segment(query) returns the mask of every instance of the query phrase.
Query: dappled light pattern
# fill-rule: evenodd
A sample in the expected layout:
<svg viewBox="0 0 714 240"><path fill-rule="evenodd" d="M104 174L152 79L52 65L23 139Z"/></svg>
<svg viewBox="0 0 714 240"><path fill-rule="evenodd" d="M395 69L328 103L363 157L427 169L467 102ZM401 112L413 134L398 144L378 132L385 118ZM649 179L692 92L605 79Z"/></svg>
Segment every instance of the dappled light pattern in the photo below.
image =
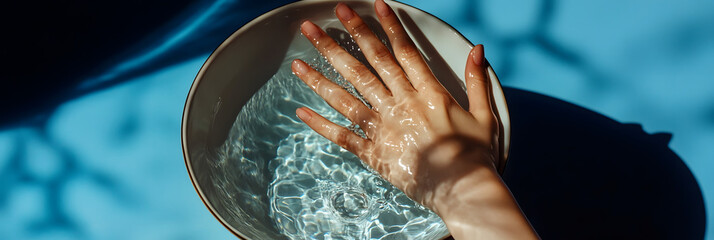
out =
<svg viewBox="0 0 714 240"><path fill-rule="evenodd" d="M243 24L285 1L206 1L197 1L195 13L180 15L178 27L150 36L135 36L144 41L103 73L87 79L59 102L35 110L34 118L3 126L0 133L0 234L3 239L225 239L233 237L207 210L193 189L184 165L180 145L180 124L184 101L194 76L210 53L227 36ZM561 1L551 0L529 1L416 0L405 2L435 15L453 26L474 43L483 43L486 47L486 56L505 86L528 90L561 99L605 115L619 122L640 124L645 132L652 134L663 132L673 134L669 146L685 162L696 178L704 196L709 218L714 215L714 162L714 93L714 67L714 2L674 1ZM714 231L714 224L711 220L707 224L708 236Z"/></svg>

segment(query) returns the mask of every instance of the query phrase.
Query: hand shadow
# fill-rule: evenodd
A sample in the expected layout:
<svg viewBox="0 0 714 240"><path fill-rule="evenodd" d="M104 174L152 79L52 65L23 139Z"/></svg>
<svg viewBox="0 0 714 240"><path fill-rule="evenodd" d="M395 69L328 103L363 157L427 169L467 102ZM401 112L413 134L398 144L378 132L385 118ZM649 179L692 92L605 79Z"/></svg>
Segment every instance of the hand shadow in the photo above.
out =
<svg viewBox="0 0 714 240"><path fill-rule="evenodd" d="M704 239L706 219L703 198L697 182L683 161L667 147L671 134L647 135L639 125L619 123L602 115L569 103L539 94L512 88L504 88L511 116L512 139L510 157L503 177L524 212L542 239Z"/></svg>

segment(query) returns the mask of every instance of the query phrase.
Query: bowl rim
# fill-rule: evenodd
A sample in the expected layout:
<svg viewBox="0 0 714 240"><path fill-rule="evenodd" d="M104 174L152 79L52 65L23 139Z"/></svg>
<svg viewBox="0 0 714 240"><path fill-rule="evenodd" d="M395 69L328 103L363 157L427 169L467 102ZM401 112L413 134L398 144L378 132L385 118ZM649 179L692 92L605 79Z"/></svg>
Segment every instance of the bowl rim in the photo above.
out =
<svg viewBox="0 0 714 240"><path fill-rule="evenodd" d="M222 52L232 41L242 35L253 26L274 15L286 9L311 4L314 2L373 2L369 0L298 0L298 1L282 5L258 16L240 27L224 40L221 43L209 56L204 62L193 81L184 103L181 125L181 142L184 161L187 170L192 184L204 205L208 208L210 213L227 229L235 236L240 239L249 239L236 229L226 223L225 219L216 212L197 183L198 182L191 166L191 158L189 155L189 147L187 143L188 115L189 117L192 107L192 103L195 96L196 90L201 82L208 66L214 61L218 53ZM502 87L499 79L492 68L487 59L487 70L495 79L490 80L499 83L497 87L491 91L498 90L503 97L503 112L497 111L499 120L508 122L509 126L507 130L502 124L499 124L501 136L503 140L499 139L502 150L501 153L501 166L496 166L502 172L509 155L510 148L503 145L510 145L510 116ZM438 17L417 7L395 0L386 0L394 8L395 4L400 6L414 9L430 16L445 25L453 32L459 35L471 48L475 45L460 32L450 24ZM451 235L450 234L444 237L445 238Z"/></svg>

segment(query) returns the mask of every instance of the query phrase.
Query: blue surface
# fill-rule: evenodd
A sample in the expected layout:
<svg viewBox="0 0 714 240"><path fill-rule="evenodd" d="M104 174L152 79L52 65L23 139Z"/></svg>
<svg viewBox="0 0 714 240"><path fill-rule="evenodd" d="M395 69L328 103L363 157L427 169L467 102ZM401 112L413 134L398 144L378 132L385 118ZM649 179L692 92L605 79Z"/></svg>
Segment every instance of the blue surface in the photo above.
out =
<svg viewBox="0 0 714 240"><path fill-rule="evenodd" d="M702 189L709 219L714 215L714 146L714 27L714 1L516 1L420 0L406 2L437 16L453 26L473 42L485 44L487 56L505 86L529 90L564 100L603 114L620 122L641 124L647 133L667 132L673 135L669 146L690 168ZM224 239L233 237L208 212L193 189L184 166L180 145L180 124L184 101L194 76L210 52L169 65L161 65L121 81L117 84L70 99L51 111L41 124L26 124L0 131L0 235L4 239ZM218 22L231 31L266 10L227 12L216 9L241 1L203 1L210 3L186 18L180 29L175 29L104 74L87 80L80 88L89 88L191 46L187 39L197 39L203 29ZM714 223L707 221L707 238L713 238Z"/></svg>

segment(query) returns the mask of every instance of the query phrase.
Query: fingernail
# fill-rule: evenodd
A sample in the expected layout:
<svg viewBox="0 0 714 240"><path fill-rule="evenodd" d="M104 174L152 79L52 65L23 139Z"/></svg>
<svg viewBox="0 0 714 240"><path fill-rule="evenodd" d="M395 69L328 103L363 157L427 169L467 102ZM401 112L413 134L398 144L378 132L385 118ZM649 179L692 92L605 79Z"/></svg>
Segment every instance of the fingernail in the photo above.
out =
<svg viewBox="0 0 714 240"><path fill-rule="evenodd" d="M386 3L382 0L377 0L375 3L376 11L381 17L385 17L389 15L391 11L390 10Z"/></svg>
<svg viewBox="0 0 714 240"><path fill-rule="evenodd" d="M302 23L301 27L305 34L312 38L318 38L321 34L321 30L313 23L309 21L306 21Z"/></svg>
<svg viewBox="0 0 714 240"><path fill-rule="evenodd" d="M292 68L295 73L303 74L307 73L307 68L306 64L303 61L296 59L292 61Z"/></svg>
<svg viewBox="0 0 714 240"><path fill-rule="evenodd" d="M312 117L310 113L306 110L302 108L298 108L297 110L296 108L296 115L304 122L309 121L311 118Z"/></svg>
<svg viewBox="0 0 714 240"><path fill-rule="evenodd" d="M336 13L338 17L339 18L344 21L347 21L351 19L354 15L352 11L347 5L343 3L339 3L336 8Z"/></svg>
<svg viewBox="0 0 714 240"><path fill-rule="evenodd" d="M472 49L472 53L471 53L474 63L478 65L482 65L485 61L484 54L484 49L482 44L478 44Z"/></svg>

